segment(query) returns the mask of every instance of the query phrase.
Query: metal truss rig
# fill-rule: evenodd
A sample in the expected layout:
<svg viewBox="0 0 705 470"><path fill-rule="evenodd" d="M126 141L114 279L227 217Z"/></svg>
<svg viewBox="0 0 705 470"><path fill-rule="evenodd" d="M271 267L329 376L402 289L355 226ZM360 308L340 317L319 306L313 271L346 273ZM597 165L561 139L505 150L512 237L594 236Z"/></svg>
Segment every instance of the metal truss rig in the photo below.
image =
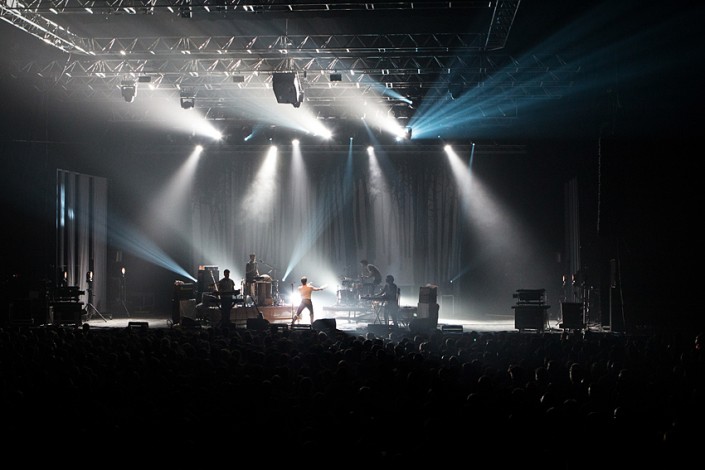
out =
<svg viewBox="0 0 705 470"><path fill-rule="evenodd" d="M482 91L486 88L514 108L516 98L559 98L572 83L572 75L578 70L561 57L530 57L519 60L501 52L505 44L520 1L470 2L304 2L217 0L118 0L114 1L62 0L34 0L21 3L17 0L0 0L0 18L27 32L69 55L48 63L30 62L16 63L16 70L27 76L42 76L48 89L63 91L68 99L94 98L102 94L109 100L124 81L148 80L152 86L168 90L199 89L198 106L217 108L225 101L241 99L241 90L246 89L249 97L271 96L272 73L278 71L297 71L306 91L306 102L319 107L365 96L371 100L383 101L389 106L408 107L412 102L447 100L450 89ZM91 14L114 15L174 15L197 14L244 15L260 13L288 14L361 10L398 10L491 9L491 20L485 32L475 33L397 33L365 34L279 35L82 37L70 32L70 27L58 24L63 15Z"/></svg>

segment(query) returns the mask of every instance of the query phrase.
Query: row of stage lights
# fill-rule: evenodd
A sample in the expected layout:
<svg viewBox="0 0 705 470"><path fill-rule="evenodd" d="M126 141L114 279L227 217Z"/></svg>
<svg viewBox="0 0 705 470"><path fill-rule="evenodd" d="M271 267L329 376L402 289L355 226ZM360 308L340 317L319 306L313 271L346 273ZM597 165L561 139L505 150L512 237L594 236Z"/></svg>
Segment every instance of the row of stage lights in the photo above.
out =
<svg viewBox="0 0 705 470"><path fill-rule="evenodd" d="M285 103L292 104L295 108L299 107L303 100L303 93L296 74L292 73L274 73L272 82L275 95L278 103ZM397 142L412 139L412 130L410 126L405 126L394 123L390 125L388 115L381 123L376 121L374 126L381 126L393 135ZM151 76L141 76L134 80L122 80L121 85L121 94L126 102L134 102L137 89L137 83L151 83ZM192 90L182 89L180 93L180 104L183 109L194 109L196 102L196 93ZM332 133L323 127L321 131L321 123L315 125L311 124L312 128L317 129L316 133L325 140L332 138ZM253 138L251 132L242 138L246 142ZM364 114L361 119L367 121ZM374 120L378 120L380 116L376 116ZM395 121L393 114L391 121Z"/></svg>
<svg viewBox="0 0 705 470"><path fill-rule="evenodd" d="M135 100L137 85L135 81L122 81L120 86L122 98L129 103L133 102ZM185 90L180 92L180 104L183 109L192 109L195 105L195 93Z"/></svg>
<svg viewBox="0 0 705 470"><path fill-rule="evenodd" d="M253 133L243 132L242 135L233 136L226 133L222 134L210 140L206 137L186 136L184 138L183 143L188 143L195 144L202 149L209 146L213 141L217 144L237 144L238 142L255 145L255 146L268 145L273 147L284 144L289 143L293 146L299 146L306 143L301 138L295 137L290 138L274 137L268 137L256 138ZM358 146L368 144L368 148L374 148L375 144L370 144L368 139L350 137L337 139L331 135L326 136L318 136L332 146L353 145ZM404 135L392 136L395 143L404 143L411 140L412 130L407 128ZM377 145L385 145L392 142L379 141ZM171 143L179 143L172 136ZM320 140L316 140L314 145L320 145Z"/></svg>
<svg viewBox="0 0 705 470"><path fill-rule="evenodd" d="M296 73L292 72L272 73L272 86L276 99L278 103L292 104L295 108L299 108L304 99L304 93ZM135 100L137 89L137 83L151 83L151 77L147 75L138 76L137 80L122 80L120 86L122 96L125 101L130 103ZM180 99L181 107L185 109L193 108L195 105L196 93L190 90L185 89L180 92ZM240 82L239 77L233 77L235 82Z"/></svg>

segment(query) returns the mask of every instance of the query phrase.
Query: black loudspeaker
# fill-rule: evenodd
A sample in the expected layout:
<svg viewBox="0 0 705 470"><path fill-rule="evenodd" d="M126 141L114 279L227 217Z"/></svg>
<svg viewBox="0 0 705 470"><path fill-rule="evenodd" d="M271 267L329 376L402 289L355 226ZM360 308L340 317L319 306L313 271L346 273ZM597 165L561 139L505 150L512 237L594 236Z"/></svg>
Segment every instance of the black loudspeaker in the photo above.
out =
<svg viewBox="0 0 705 470"><path fill-rule="evenodd" d="M150 327L149 326L148 322L144 321L132 321L128 322L128 329L135 329L146 330Z"/></svg>
<svg viewBox="0 0 705 470"><path fill-rule="evenodd" d="M204 292L214 290L209 288L211 286L215 287L219 279L219 270L218 266L207 265L209 266L200 266L197 275L197 289L199 294Z"/></svg>
<svg viewBox="0 0 705 470"><path fill-rule="evenodd" d="M315 320L311 326L313 330L318 331L335 331L337 328L336 323L336 319L332 318L321 319Z"/></svg>
<svg viewBox="0 0 705 470"><path fill-rule="evenodd" d="M424 304L435 304L437 301L437 286L422 286L419 290L419 303Z"/></svg>
<svg viewBox="0 0 705 470"><path fill-rule="evenodd" d="M9 320L11 325L34 325L34 320L31 311L29 300L22 299L10 302L9 305Z"/></svg>
<svg viewBox="0 0 705 470"><path fill-rule="evenodd" d="M255 318L247 318L247 329L250 330L263 331L269 327L269 321L265 319Z"/></svg>
<svg viewBox="0 0 705 470"><path fill-rule="evenodd" d="M543 330L546 322L546 306L515 306L515 328L521 330L526 329Z"/></svg>
<svg viewBox="0 0 705 470"><path fill-rule="evenodd" d="M180 284L174 284L174 293L173 300L187 300L196 298L196 288L195 284L191 283L184 283Z"/></svg>
<svg viewBox="0 0 705 470"><path fill-rule="evenodd" d="M311 325L309 324L293 324L295 325L291 325L291 331L311 331Z"/></svg>
<svg viewBox="0 0 705 470"><path fill-rule="evenodd" d="M68 324L81 325L82 303L67 302L52 303L53 311L53 324Z"/></svg>
<svg viewBox="0 0 705 470"><path fill-rule="evenodd" d="M303 100L303 92L301 89L296 73L290 72L284 73L274 73L272 83L274 92L278 103L286 103L294 105L294 107L299 107L299 106Z"/></svg>
<svg viewBox="0 0 705 470"><path fill-rule="evenodd" d="M181 323L184 318L196 319L196 303L195 299L191 299L187 300L176 300L172 302L172 322L175 324Z"/></svg>
<svg viewBox="0 0 705 470"><path fill-rule="evenodd" d="M414 334L419 333L431 333L437 329L437 318L415 318L410 321L409 326L409 331Z"/></svg>
<svg viewBox="0 0 705 470"><path fill-rule="evenodd" d="M564 329L579 329L583 328L582 313L582 303L575 303L563 302L561 305L561 314L562 322L559 326Z"/></svg>

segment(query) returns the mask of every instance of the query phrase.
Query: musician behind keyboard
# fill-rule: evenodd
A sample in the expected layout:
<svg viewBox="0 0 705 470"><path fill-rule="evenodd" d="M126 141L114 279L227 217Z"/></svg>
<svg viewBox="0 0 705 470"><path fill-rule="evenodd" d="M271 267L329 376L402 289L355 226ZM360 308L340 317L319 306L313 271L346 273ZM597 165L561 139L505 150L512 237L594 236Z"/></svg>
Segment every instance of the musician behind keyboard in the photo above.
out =
<svg viewBox="0 0 705 470"><path fill-rule="evenodd" d="M230 277L230 270L226 268L223 272L224 277L219 280L217 286L217 291L220 297L221 317L221 327L224 327L230 324L230 316L232 308L234 304L235 297L234 299L235 286L234 282Z"/></svg>
<svg viewBox="0 0 705 470"><path fill-rule="evenodd" d="M398 311L399 289L395 282L393 275L387 275L386 279L386 283L381 292L375 295L370 296L365 300L380 300L384 302L384 318L385 324L389 324L390 318L395 326L398 326Z"/></svg>

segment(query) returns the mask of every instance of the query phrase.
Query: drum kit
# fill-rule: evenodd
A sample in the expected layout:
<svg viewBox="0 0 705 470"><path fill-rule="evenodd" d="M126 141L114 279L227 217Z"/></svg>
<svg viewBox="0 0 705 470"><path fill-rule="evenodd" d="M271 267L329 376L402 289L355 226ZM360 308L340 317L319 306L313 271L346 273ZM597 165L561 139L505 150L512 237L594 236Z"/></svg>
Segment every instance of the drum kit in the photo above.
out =
<svg viewBox="0 0 705 470"><path fill-rule="evenodd" d="M255 285L257 304L263 306L269 306L274 305L274 300L273 291L272 287L273 283L271 276L267 274L265 274L255 278Z"/></svg>
<svg viewBox="0 0 705 470"><path fill-rule="evenodd" d="M351 278L342 276L341 281L340 288L337 292L337 300L339 304L346 305L354 305L359 303L363 284Z"/></svg>

